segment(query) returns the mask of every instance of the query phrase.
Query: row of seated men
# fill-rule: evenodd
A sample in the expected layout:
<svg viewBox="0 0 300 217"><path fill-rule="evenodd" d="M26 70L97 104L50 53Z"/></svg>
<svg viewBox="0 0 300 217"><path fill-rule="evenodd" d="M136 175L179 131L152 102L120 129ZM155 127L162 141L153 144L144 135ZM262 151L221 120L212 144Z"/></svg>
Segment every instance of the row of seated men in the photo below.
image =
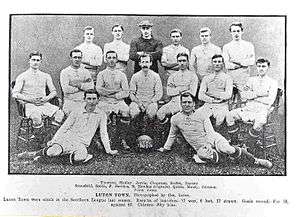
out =
<svg viewBox="0 0 300 217"><path fill-rule="evenodd" d="M54 116L56 122L61 122L65 113L68 117L45 149L35 152L23 152L18 157L29 157L37 160L45 157L70 154L71 162L87 161L93 157L87 153L87 148L100 123L100 137L107 153L116 154L117 150L111 150L106 127L107 117L113 112L122 116L123 123L129 124L130 118L134 120L139 113L144 113L151 120L157 116L162 125L168 122L168 116L172 115L170 131L164 147L157 149L163 152L170 149L178 132L182 133L184 139L198 152L194 157L196 162L218 161L218 153L225 153L235 158L245 155L249 162L270 168L272 165L271 161L256 158L245 149L231 145L224 137L215 132L208 118L214 116L218 126L226 119L229 134L232 135L231 142L236 141L234 137L238 130L234 120L240 119L254 121L253 129L249 132L251 136L257 137L262 126L266 121L268 110L275 99L277 91L277 82L266 75L271 63L265 59L258 59L256 63L257 67L257 75L249 79L240 91L241 99L246 101L246 106L229 111L228 102L232 95L233 80L224 69L224 58L219 54L214 55L211 60L212 64L212 73L204 77L201 83L198 98L206 103L195 111L195 101L198 82L198 78L196 74L188 69L189 63L189 55L185 53L179 53L176 58L179 70L170 75L168 79L167 94L171 97L170 101L159 109L157 103L162 96L162 85L159 75L150 69L153 62L151 54L142 54L139 58L139 63L141 70L134 74L128 87L127 76L116 67L118 55L114 50L106 53L107 68L97 75L96 91L90 74L81 67L82 51L74 49L70 52L71 66L61 71L61 83L64 96L63 112L58 108L46 102L56 94L50 75L38 70L42 57L40 53L30 53L30 69L24 73L18 76L12 94L16 99L25 101L26 115L32 119L35 130L39 131L42 127L42 115ZM129 106L123 100L130 94L131 102ZM45 91L45 84L50 88L50 94L46 96Z"/></svg>

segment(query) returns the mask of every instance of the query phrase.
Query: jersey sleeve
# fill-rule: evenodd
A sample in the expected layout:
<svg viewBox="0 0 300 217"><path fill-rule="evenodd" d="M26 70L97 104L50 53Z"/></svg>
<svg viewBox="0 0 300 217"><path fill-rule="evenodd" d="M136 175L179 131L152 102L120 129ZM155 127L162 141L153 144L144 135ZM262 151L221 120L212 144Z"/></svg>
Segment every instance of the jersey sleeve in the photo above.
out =
<svg viewBox="0 0 300 217"><path fill-rule="evenodd" d="M70 81L68 76L67 71L65 71L63 70L60 75L60 82L62 89L63 92L67 94L69 94L79 92L79 89L76 87L72 87L74 86L69 85L69 81Z"/></svg>
<svg viewBox="0 0 300 217"><path fill-rule="evenodd" d="M168 137L166 143L164 145L164 149L170 150L175 141L177 135L179 130L176 122L176 116L173 116L171 119L171 124Z"/></svg>

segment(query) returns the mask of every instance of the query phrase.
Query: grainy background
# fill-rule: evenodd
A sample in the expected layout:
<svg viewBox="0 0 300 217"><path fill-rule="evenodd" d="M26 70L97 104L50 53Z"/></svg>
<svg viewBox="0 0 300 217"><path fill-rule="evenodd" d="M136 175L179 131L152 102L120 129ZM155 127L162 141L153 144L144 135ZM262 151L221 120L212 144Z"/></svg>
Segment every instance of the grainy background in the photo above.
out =
<svg viewBox="0 0 300 217"><path fill-rule="evenodd" d="M41 66L41 70L51 74L55 85L60 93L60 89L58 84L60 71L70 64L68 56L70 50L83 41L83 34L82 29L89 24L95 28L95 37L94 42L103 48L104 44L112 40L111 28L114 24L118 23L124 26L125 30L124 36L124 40L127 44L134 38L140 35L139 29L137 25L141 20L148 19L154 23L153 32L155 38L162 40L164 46L170 44L169 35L170 30L174 28L180 28L183 33L183 38L182 43L190 50L201 42L198 33L201 27L207 26L211 28L212 32L212 42L221 47L225 44L232 40L228 28L231 22L236 21L241 21L244 25L244 33L243 38L253 43L255 47L256 57L264 56L270 59L272 67L270 75L278 80L281 88L283 88L284 80L284 76L285 22L284 17L205 17L163 16L113 16L95 15L91 16L79 15L13 15L11 18L11 70L10 74L13 81L17 76L28 68L28 54L33 51L37 50L43 53L44 58ZM131 78L133 65L130 60L128 73ZM162 73L162 67L159 72ZM251 69L255 72L254 68Z"/></svg>

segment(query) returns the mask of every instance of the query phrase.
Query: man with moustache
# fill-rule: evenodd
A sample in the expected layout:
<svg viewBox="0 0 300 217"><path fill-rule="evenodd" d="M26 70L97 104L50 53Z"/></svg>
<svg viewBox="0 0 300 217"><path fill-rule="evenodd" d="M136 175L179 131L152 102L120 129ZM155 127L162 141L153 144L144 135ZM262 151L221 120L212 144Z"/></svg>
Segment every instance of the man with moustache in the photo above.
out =
<svg viewBox="0 0 300 217"><path fill-rule="evenodd" d="M152 28L153 24L149 21L145 20L141 22L140 21L139 26L141 31L141 35L140 37L133 40L132 41L130 45L129 58L134 61L134 73L135 73L141 70L141 68L139 62L140 56L146 54L150 54L152 57L152 61L151 70L158 73L158 63L161 59L163 46L162 42L154 38L153 37L152 32Z"/></svg>
<svg viewBox="0 0 300 217"><path fill-rule="evenodd" d="M84 29L84 33L83 38L84 36L84 42L73 49L76 49L81 50L82 54L82 63L84 68L89 70L89 71L94 82L95 84L96 80L97 73L102 63L103 55L103 53L101 47L93 43L94 37L94 28L90 26L86 26Z"/></svg>
<svg viewBox="0 0 300 217"><path fill-rule="evenodd" d="M117 150L111 150L107 129L107 121L105 113L96 107L99 100L99 94L93 89L84 92L84 99L85 103L76 111L71 113L71 114L54 136L51 141L48 142L46 147L38 151L30 152L25 152L18 154L18 158L25 159L33 159L33 161L42 163L47 161L49 158L58 156L69 155L69 160L72 165L74 164L85 163L89 161L93 157L87 150L98 127L100 128L100 132L101 140L107 154L114 155L118 153Z"/></svg>
<svg viewBox="0 0 300 217"><path fill-rule="evenodd" d="M264 166L262 167L271 168L273 164L268 160L256 158L245 149L238 147L231 146L227 140L223 136L216 132L214 130L208 117L200 110L195 110L195 98L190 92L184 92L180 97L182 111L178 113L171 118L171 125L167 141L166 142L163 147L159 148L158 151L163 152L170 151L172 146L175 142L178 135L181 134L185 140L196 152L196 153L193 157L196 163L219 163L220 154L225 154L235 159L240 160L243 158L245 158L247 162L253 165Z"/></svg>
<svg viewBox="0 0 300 217"><path fill-rule="evenodd" d="M206 114L210 117L211 116L215 117L216 123L216 129L222 124L225 119L226 115L229 111L228 101L231 97L232 94L233 84L231 77L225 73L224 68L224 60L222 55L214 55L211 60L212 61L213 71L212 73L204 77L201 83L199 93L199 97L198 95L199 100L206 102L200 109ZM218 131L218 129L215 130Z"/></svg>
<svg viewBox="0 0 300 217"><path fill-rule="evenodd" d="M116 65L118 60L117 52L113 51L107 51L106 56L107 68L99 73L97 77L96 89L100 95L100 99L98 107L106 113L109 119L111 115L117 114L116 115L120 114L121 118L119 125L120 129L120 133L121 143L125 149L128 149L129 147L126 142L126 135L128 131L129 124L130 122L129 109L128 105L124 102L124 98L129 97L129 88L127 78L125 74L118 69Z"/></svg>
<svg viewBox="0 0 300 217"><path fill-rule="evenodd" d="M39 70L40 65L42 61L42 54L38 52L32 52L29 56L29 62L30 68L26 71L22 73L18 76L16 80L15 85L12 91L12 97L25 104L25 115L32 120L33 130L33 135L37 141L42 141L44 137L44 126L42 116L54 117L54 121L53 124L58 127L62 121L64 117L63 111L58 107L49 103L50 100L54 98L57 94L55 87L53 84L52 79L50 75ZM48 87L50 93L46 96L46 87Z"/></svg>
<svg viewBox="0 0 300 217"><path fill-rule="evenodd" d="M161 99L163 93L162 90L162 84L159 75L150 69L152 64L152 56L150 55L144 54L139 57L139 63L141 70L134 74L131 79L130 84L130 97L132 101L130 105L130 114L132 118L136 118L140 112L145 112L149 119L153 120L157 112L158 106L157 101Z"/></svg>
<svg viewBox="0 0 300 217"><path fill-rule="evenodd" d="M81 106L84 101L84 91L94 88L94 84L91 76L89 71L81 66L82 58L82 53L79 49L75 49L70 52L71 65L61 71L60 78L60 82L64 96L63 110L67 116L73 111L77 109Z"/></svg>
<svg viewBox="0 0 300 217"><path fill-rule="evenodd" d="M211 43L211 32L210 28L206 27L204 27L200 29L200 35L201 44L193 48L191 52L190 69L194 71L197 75L199 79L200 83L204 77L204 76L208 75L213 72L211 58L216 54L220 54L222 53L221 48Z"/></svg>
<svg viewBox="0 0 300 217"><path fill-rule="evenodd" d="M244 107L235 109L230 111L226 116L226 120L228 127L228 132L231 137L231 141L237 142L237 137L239 129L238 125L234 124L236 120L241 120L245 122L249 121L253 121L253 127L249 131L249 137L251 142L255 141L259 138L263 126L267 121L267 117L270 109L276 98L278 86L278 83L267 75L270 67L270 61L264 58L259 58L256 62L257 71L257 75L249 78L241 93L242 98L246 99L246 103Z"/></svg>
<svg viewBox="0 0 300 217"><path fill-rule="evenodd" d="M116 65L116 69L117 69L125 73L126 73L127 65L127 63L129 59L129 52L130 46L127 44L123 42L123 39L124 29L122 25L117 24L112 27L112 29L113 41L109 43L104 44L104 57L106 57L106 53L109 51L115 51L118 57L118 60ZM104 61L106 62L106 58Z"/></svg>

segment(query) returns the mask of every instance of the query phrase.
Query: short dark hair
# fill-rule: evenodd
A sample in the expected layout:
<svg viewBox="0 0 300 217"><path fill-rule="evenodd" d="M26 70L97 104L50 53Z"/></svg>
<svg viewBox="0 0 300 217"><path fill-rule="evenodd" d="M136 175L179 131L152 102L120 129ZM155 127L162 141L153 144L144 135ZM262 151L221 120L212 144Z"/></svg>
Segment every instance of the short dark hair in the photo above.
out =
<svg viewBox="0 0 300 217"><path fill-rule="evenodd" d="M179 29L172 29L170 33L170 37L172 33L179 33L181 37L182 35L182 31Z"/></svg>
<svg viewBox="0 0 300 217"><path fill-rule="evenodd" d="M177 59L182 56L186 57L189 62L189 55L186 53L178 53L176 57L176 59Z"/></svg>
<svg viewBox="0 0 300 217"><path fill-rule="evenodd" d="M94 28L91 26L86 26L83 31L85 32L87 30L93 30L94 32Z"/></svg>
<svg viewBox="0 0 300 217"><path fill-rule="evenodd" d="M115 53L117 58L118 56L116 52L117 51L110 50L106 52L105 57L107 57L107 54L111 53Z"/></svg>
<svg viewBox="0 0 300 217"><path fill-rule="evenodd" d="M194 103L196 102L196 100L195 96L194 96L189 92L185 92L180 95L180 100L182 103L182 98L187 97L191 97Z"/></svg>
<svg viewBox="0 0 300 217"><path fill-rule="evenodd" d="M71 50L69 55L70 55L71 58L72 56L72 54L75 53L80 52L82 57L82 51L78 49L74 49L72 50Z"/></svg>
<svg viewBox="0 0 300 217"><path fill-rule="evenodd" d="M230 33L231 32L231 28L232 26L236 26L240 27L243 32L243 24L240 22L235 22L231 24L229 28Z"/></svg>
<svg viewBox="0 0 300 217"><path fill-rule="evenodd" d="M111 30L113 31L115 27L120 27L122 30L123 32L124 30L123 26L119 24L114 24L116 25L112 26Z"/></svg>
<svg viewBox="0 0 300 217"><path fill-rule="evenodd" d="M84 93L84 99L85 99L87 94L96 94L98 99L99 99L100 95L95 89L88 89L90 90L86 90Z"/></svg>
<svg viewBox="0 0 300 217"><path fill-rule="evenodd" d="M150 57L150 62L153 62L153 58L151 54L146 54L148 53L141 55L139 57L139 62L141 62L141 59L146 57Z"/></svg>
<svg viewBox="0 0 300 217"><path fill-rule="evenodd" d="M268 59L264 58L258 58L256 61L256 65L259 63L267 63L269 67L270 65L270 61Z"/></svg>
<svg viewBox="0 0 300 217"><path fill-rule="evenodd" d="M218 58L222 58L223 63L224 63L224 59L222 55L218 54L214 54L216 55L213 55L212 60Z"/></svg>
<svg viewBox="0 0 300 217"><path fill-rule="evenodd" d="M42 54L38 51L33 51L35 52L31 52L29 55L29 59L31 59L32 56L40 56L40 59L42 59Z"/></svg>

